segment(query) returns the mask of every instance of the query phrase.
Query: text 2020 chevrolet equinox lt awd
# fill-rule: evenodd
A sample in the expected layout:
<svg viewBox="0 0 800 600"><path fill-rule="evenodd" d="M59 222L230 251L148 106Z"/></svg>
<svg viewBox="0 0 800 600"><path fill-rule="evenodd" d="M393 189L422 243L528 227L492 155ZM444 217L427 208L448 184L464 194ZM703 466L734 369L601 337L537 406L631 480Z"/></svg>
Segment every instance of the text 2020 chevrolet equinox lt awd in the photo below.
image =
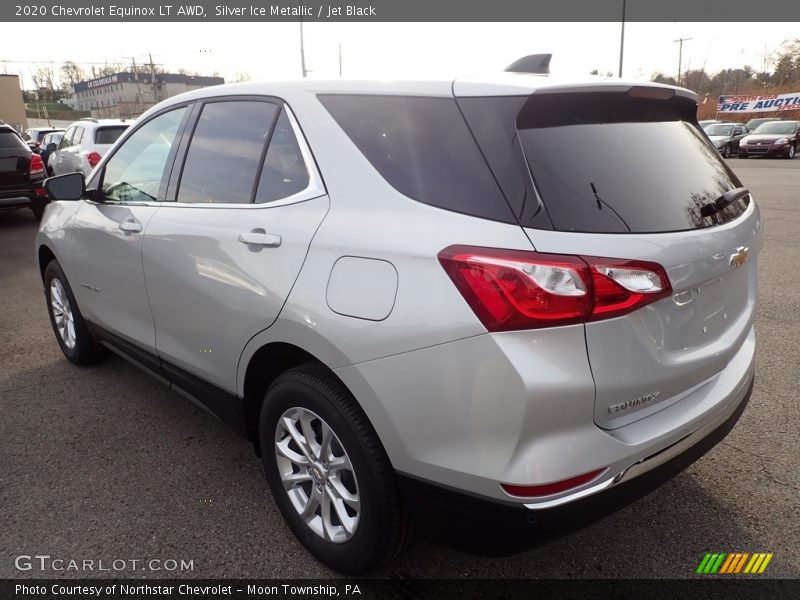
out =
<svg viewBox="0 0 800 600"><path fill-rule="evenodd" d="M697 126L695 94L676 87L605 80L575 82L525 71L524 60L512 71L488 78L433 82L335 82L249 83L202 89L168 99L145 113L115 144L84 184L82 173L52 178L45 185L52 199L35 242L48 308L58 344L70 362L89 365L107 346L188 396L254 441L276 501L294 534L319 559L340 571L360 572L395 556L408 540L410 490L433 491L522 515L526 521L600 497L667 466L684 466L727 434L745 407L753 385L757 253L763 241L758 207Z"/></svg>

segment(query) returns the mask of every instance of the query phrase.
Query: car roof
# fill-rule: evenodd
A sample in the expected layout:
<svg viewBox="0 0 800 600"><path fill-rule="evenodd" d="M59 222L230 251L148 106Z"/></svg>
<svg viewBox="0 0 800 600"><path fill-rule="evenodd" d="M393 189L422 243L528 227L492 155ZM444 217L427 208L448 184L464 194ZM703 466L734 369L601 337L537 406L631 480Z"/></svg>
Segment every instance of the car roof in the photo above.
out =
<svg viewBox="0 0 800 600"><path fill-rule="evenodd" d="M84 118L70 124L69 127L80 126L91 128L107 126L121 126L123 125L128 126L132 124L134 120L116 119L96 119Z"/></svg>
<svg viewBox="0 0 800 600"><path fill-rule="evenodd" d="M490 76L432 80L350 80L346 79L326 80L305 79L290 81L273 81L249 82L211 86L176 95L158 105L158 110L172 104L211 97L231 95L272 95L282 97L290 97L297 94L342 94L432 96L449 97L529 95L538 92L586 91L625 91L638 86L671 90L676 94L697 100L696 94L684 88L649 82L629 81L599 76L570 77L561 75L502 72Z"/></svg>

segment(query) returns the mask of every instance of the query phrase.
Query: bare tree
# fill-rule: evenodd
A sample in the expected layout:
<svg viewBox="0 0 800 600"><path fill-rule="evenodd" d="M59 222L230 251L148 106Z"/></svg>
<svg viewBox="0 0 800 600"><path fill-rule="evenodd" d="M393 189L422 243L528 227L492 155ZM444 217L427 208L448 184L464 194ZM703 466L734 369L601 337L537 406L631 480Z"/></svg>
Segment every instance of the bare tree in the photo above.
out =
<svg viewBox="0 0 800 600"><path fill-rule="evenodd" d="M60 68L60 82L62 89L66 90L71 86L73 86L86 79L86 74L83 69L77 63L68 60L64 62Z"/></svg>
<svg viewBox="0 0 800 600"><path fill-rule="evenodd" d="M91 75L93 79L109 76L121 72L123 68L121 63L106 63L102 66L93 64L91 67Z"/></svg>
<svg viewBox="0 0 800 600"><path fill-rule="evenodd" d="M33 71L31 75L35 87L41 99L46 102L50 102L54 101L55 95L55 74L53 68L49 65L39 65Z"/></svg>

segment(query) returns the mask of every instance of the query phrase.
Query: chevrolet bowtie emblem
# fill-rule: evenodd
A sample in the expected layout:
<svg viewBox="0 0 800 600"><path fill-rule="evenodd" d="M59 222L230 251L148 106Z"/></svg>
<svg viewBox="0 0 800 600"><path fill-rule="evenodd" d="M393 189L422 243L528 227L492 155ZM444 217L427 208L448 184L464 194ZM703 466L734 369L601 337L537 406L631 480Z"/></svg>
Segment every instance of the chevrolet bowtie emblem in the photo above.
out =
<svg viewBox="0 0 800 600"><path fill-rule="evenodd" d="M734 268L738 268L745 264L748 258L749 254L749 248L743 246L738 248L737 248L735 253L730 256L730 266Z"/></svg>

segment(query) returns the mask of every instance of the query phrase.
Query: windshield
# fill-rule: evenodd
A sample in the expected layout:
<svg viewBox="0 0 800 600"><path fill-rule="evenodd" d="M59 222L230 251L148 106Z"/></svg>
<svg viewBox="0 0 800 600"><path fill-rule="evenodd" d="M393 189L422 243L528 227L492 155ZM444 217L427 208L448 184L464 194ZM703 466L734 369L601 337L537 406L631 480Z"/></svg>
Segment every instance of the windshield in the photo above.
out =
<svg viewBox="0 0 800 600"><path fill-rule="evenodd" d="M733 129L733 125L712 124L705 127L706 135L713 136L731 136Z"/></svg>
<svg viewBox="0 0 800 600"><path fill-rule="evenodd" d="M796 133L797 124L793 122L769 122L761 125L756 129L754 133L759 134L784 134L788 135Z"/></svg>

